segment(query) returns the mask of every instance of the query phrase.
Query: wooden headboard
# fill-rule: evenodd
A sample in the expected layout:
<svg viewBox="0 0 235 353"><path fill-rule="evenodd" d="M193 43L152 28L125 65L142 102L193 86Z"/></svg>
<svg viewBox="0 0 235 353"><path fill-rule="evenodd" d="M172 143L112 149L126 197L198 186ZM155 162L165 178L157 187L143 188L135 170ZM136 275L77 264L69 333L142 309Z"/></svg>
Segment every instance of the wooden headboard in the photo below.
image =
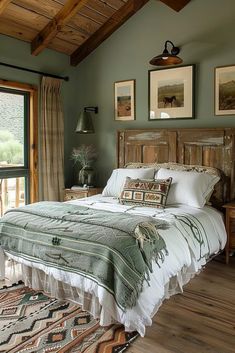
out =
<svg viewBox="0 0 235 353"><path fill-rule="evenodd" d="M235 128L212 128L190 129L162 129L128 130L119 130L117 134L117 166L122 168L126 164L131 162L152 163L156 163L175 162L190 165L201 165L210 167L214 167L220 170L222 174L222 180L216 188L216 194L217 206L235 199Z"/></svg>

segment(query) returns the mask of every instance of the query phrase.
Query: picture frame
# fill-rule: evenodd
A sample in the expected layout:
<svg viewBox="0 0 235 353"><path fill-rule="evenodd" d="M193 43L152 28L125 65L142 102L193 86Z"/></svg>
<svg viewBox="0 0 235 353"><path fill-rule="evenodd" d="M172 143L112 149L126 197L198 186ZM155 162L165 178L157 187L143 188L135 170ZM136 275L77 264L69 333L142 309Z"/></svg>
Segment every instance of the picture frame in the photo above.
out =
<svg viewBox="0 0 235 353"><path fill-rule="evenodd" d="M152 121L170 119L193 119L195 114L194 109L194 95L195 65L184 65L186 66L181 66L161 69L149 70L149 107L148 120Z"/></svg>
<svg viewBox="0 0 235 353"><path fill-rule="evenodd" d="M221 66L215 68L214 77L214 89L215 95L214 102L215 116L228 115L235 115L235 65L230 65L228 66Z"/></svg>
<svg viewBox="0 0 235 353"><path fill-rule="evenodd" d="M129 79L131 80L118 81L114 82L114 104L115 120L118 121L126 121L135 120L136 111L135 102L135 87L136 83L135 79Z"/></svg>

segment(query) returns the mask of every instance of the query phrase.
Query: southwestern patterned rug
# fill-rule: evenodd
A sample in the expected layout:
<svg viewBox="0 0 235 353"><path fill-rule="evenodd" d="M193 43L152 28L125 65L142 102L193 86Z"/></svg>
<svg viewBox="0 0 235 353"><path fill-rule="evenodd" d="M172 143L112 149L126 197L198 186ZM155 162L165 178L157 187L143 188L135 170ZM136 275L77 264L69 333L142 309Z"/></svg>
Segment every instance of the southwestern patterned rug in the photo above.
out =
<svg viewBox="0 0 235 353"><path fill-rule="evenodd" d="M94 319L88 312L82 311L81 307L70 302L58 300L45 295L40 291L35 291L21 284L15 286L5 287L0 290L0 353L23 353L21 352L33 353L121 353L125 351L133 340L138 337L138 333L125 333L122 325L112 325L108 327L101 327L98 320Z"/></svg>

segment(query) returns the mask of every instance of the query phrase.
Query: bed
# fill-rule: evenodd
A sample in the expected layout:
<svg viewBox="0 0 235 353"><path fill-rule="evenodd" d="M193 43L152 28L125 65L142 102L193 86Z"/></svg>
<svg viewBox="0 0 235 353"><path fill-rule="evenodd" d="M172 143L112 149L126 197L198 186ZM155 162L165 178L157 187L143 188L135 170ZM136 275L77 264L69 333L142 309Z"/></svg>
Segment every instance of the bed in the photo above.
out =
<svg viewBox="0 0 235 353"><path fill-rule="evenodd" d="M213 194L210 198L211 205L206 205L200 208L184 204L169 205L163 209L129 204L120 204L115 197L107 195L97 195L86 199L71 201L67 207L74 207L80 209L88 209L92 213L106 212L133 219L144 217L160 224L162 223L168 226L158 227L158 233L166 247L161 251L162 256L151 263L151 269L142 283L142 287L136 300L130 305L125 306L109 289L91 276L68 270L64 271L61 267L46 264L35 259L31 256L25 256L3 245L0 249L0 264L2 270L5 256L12 259L11 266L6 269L11 277L17 266L26 285L43 290L59 298L66 298L82 304L84 309L90 311L95 317L99 317L101 325L108 325L117 321L123 324L127 331L137 330L143 337L145 333L145 327L151 324L151 319L157 311L164 299L181 291L183 287L195 274L199 272L210 258L221 251L226 245L226 235L222 214L217 210L223 203L234 198L234 143L235 129L190 129L166 130L157 129L155 130L124 130L118 132L117 140L118 168L126 166L128 170L149 170L150 168L172 172L194 172L200 175L208 175L219 172L220 180L215 186ZM12 211L13 218L21 217L19 211ZM141 247L138 239L134 239L137 248ZM53 240L58 247L58 238L54 236Z"/></svg>

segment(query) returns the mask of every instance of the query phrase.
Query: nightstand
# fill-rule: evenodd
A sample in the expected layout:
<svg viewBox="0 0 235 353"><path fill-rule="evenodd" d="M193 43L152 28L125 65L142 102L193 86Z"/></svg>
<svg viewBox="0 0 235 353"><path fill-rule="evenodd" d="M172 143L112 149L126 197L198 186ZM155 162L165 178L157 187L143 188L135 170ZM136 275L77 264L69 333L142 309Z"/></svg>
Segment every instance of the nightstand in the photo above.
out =
<svg viewBox="0 0 235 353"><path fill-rule="evenodd" d="M91 196L102 193L103 189L101 188L84 188L80 187L82 188L66 189L64 191L64 201L69 201L71 200L83 198Z"/></svg>
<svg viewBox="0 0 235 353"><path fill-rule="evenodd" d="M229 262L229 255L230 251L235 251L235 201L231 201L233 202L228 203L222 206L226 209L226 222L227 240L225 251L226 253L226 264L230 263Z"/></svg>

